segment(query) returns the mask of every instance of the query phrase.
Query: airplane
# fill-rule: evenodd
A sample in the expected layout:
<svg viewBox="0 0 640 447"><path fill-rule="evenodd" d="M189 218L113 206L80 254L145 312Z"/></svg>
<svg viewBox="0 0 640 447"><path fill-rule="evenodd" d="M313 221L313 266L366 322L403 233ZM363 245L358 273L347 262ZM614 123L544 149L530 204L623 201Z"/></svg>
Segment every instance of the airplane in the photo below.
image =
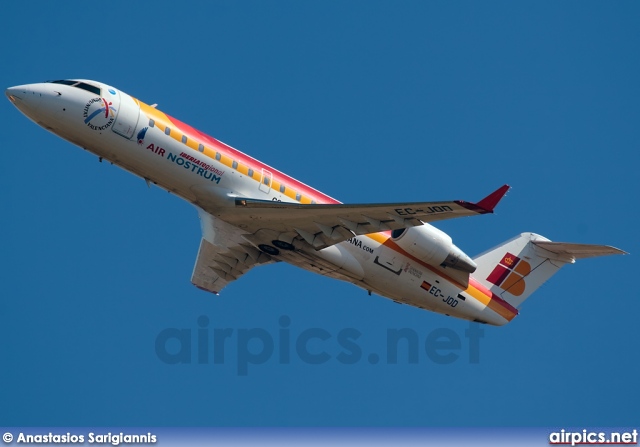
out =
<svg viewBox="0 0 640 447"><path fill-rule="evenodd" d="M454 244L451 237L430 224L442 220L491 213L510 188L505 184L476 203L460 200L428 202L373 204L344 204L194 128L107 84L85 79L64 79L11 87L5 93L11 103L36 124L72 143L156 185L192 203L196 208L201 221L202 236L191 280L196 287L215 294L256 266L282 261L322 275L351 283L367 291L395 301L453 317L498 326L508 323L514 319L524 301L563 266L582 258L626 253L611 246L554 242L536 233L522 233L472 259Z"/></svg>

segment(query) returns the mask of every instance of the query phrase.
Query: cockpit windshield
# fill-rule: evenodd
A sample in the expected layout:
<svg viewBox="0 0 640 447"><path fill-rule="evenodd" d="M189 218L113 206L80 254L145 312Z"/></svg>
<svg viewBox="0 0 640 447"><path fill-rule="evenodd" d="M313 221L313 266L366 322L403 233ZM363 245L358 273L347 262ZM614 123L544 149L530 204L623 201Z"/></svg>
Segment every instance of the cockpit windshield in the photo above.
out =
<svg viewBox="0 0 640 447"><path fill-rule="evenodd" d="M54 81L47 81L48 83L52 83L72 86L91 92L101 97L101 89L95 86L88 84L84 82L71 80L56 80Z"/></svg>

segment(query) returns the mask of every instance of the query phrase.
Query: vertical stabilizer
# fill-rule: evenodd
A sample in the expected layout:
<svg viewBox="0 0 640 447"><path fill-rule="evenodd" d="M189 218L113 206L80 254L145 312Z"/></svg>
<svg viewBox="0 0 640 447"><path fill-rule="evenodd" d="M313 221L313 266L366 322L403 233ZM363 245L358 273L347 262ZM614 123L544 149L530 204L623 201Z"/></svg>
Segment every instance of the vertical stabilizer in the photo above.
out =
<svg viewBox="0 0 640 447"><path fill-rule="evenodd" d="M535 233L523 233L477 256L474 260L478 266L473 276L477 280L510 304L517 308L537 289L560 269L565 264L574 263L576 259L613 254L625 254L625 252L610 246L553 242Z"/></svg>

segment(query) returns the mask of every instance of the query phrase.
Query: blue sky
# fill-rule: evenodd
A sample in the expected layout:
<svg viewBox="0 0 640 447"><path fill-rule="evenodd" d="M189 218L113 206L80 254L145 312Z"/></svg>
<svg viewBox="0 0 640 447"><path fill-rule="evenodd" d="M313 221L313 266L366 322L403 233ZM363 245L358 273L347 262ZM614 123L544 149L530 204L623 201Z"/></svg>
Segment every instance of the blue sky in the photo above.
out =
<svg viewBox="0 0 640 447"><path fill-rule="evenodd" d="M638 124L640 120L640 6L635 2L181 2L93 2L3 2L0 39L5 69L0 72L3 87L58 78L89 78L108 83L344 202L383 202L462 199L475 201L506 182L514 187L494 214L439 224L465 252L474 255L523 231L535 231L553 240L614 245L633 255L585 260L564 269L524 304L520 316L504 328L482 327L477 363L469 361L468 324L385 300L351 286L281 264L256 268L217 297L194 289L189 280L201 234L194 207L60 139L31 123L6 100L0 101L2 161L0 165L0 282L0 421L5 425L276 425L501 426L636 425L640 402L637 319L640 309L635 276L640 269L636 201L639 190ZM279 360L280 339L287 333L292 347L300 334L317 327L332 335L312 348L329 353L330 361L313 366L292 352L288 365ZM274 355L240 375L241 335L254 328L274 342ZM192 337L191 362L169 365L155 352L157 339L173 328ZM404 349L397 364L386 364L386 331L405 328L415 332L421 343L418 363L409 363ZM198 362L198 330L209 336L222 329L233 329L223 363ZM443 331L460 339L457 359L448 365L432 361L424 349L425 339ZM350 365L339 362L338 334L346 329L359 331L360 361ZM377 354L383 360L372 365L369 354Z"/></svg>

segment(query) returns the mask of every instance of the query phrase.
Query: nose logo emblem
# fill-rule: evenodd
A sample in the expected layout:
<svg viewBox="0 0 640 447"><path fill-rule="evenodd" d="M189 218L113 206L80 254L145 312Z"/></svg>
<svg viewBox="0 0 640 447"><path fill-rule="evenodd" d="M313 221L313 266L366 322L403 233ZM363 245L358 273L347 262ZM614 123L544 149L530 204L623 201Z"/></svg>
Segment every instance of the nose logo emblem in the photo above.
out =
<svg viewBox="0 0 640 447"><path fill-rule="evenodd" d="M93 130L104 130L110 127L115 120L116 109L113 107L111 102L103 98L92 98L85 106L83 112L84 123Z"/></svg>

